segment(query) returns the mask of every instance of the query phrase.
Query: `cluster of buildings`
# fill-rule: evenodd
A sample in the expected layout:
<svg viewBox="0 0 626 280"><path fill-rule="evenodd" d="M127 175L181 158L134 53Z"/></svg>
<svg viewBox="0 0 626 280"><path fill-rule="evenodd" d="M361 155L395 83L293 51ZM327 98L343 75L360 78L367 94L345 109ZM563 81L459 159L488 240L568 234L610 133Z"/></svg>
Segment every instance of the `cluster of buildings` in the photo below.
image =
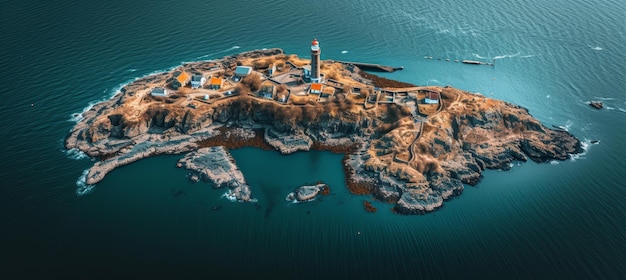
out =
<svg viewBox="0 0 626 280"><path fill-rule="evenodd" d="M276 64L269 65L265 79L257 93L259 97L275 100L286 104L293 92L297 95L315 97L317 102L324 102L334 95L337 89L344 89L343 84L331 79L325 80L321 70L321 50L318 39L314 39L310 45L311 64L298 67L289 61L285 62L292 70L277 72ZM208 76L198 73L189 74L185 71L179 70L173 72L172 76L166 80L166 86L153 88L151 92L151 96L167 96L172 91L176 91L187 86L193 89L205 89L217 91L224 88L226 78ZM365 102L374 103L392 103L405 98L408 92L393 92L374 88ZM253 67L240 65L235 68L229 83L236 83L254 72ZM440 92L426 91L422 104L439 104ZM354 93L360 93L360 88L353 88ZM281 91L276 89L282 85ZM208 93L204 99L208 99Z"/></svg>

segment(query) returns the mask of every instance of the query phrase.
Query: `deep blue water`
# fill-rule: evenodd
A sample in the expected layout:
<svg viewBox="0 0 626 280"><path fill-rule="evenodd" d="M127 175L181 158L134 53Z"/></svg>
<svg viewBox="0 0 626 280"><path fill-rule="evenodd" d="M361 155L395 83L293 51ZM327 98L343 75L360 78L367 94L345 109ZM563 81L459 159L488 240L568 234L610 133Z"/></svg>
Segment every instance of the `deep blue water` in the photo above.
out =
<svg viewBox="0 0 626 280"><path fill-rule="evenodd" d="M623 279L626 275L626 171L624 144L626 140L626 4L618 0L426 1L393 0L373 1L184 1L29 1L3 1L0 17L1 53L0 151L3 165L0 174L0 272L12 277L70 275L99 276L110 274L120 277L135 275L226 277L318 278L420 278ZM214 190L207 184L190 184L185 171L173 167L180 156L164 156L147 159L115 170L88 195L76 197L77 180L94 161L65 152L62 141L74 123L71 116L93 103L111 97L120 86L142 76L172 68L182 62L216 58L246 50L275 47L306 57L312 38L320 40L323 59L342 59L404 66L405 70L384 76L423 85L450 85L524 106L546 125L562 125L586 143L600 139L600 144L588 146L586 153L570 160L553 164L524 163L507 172L487 171L478 187L470 187L435 213L421 216L401 216L390 213L390 205L374 202L379 211L373 214L364 212L361 202L372 198L347 194L341 169L341 156L322 152L298 153L290 156L249 148L231 151L260 201L257 205L233 203L221 198L223 190ZM331 185L332 195L310 204L288 204L283 197L297 185L323 180ZM496 67L466 65L444 61L448 58L496 61ZM585 104L590 100L602 100L607 108L598 112ZM221 204L219 212L210 208Z"/></svg>

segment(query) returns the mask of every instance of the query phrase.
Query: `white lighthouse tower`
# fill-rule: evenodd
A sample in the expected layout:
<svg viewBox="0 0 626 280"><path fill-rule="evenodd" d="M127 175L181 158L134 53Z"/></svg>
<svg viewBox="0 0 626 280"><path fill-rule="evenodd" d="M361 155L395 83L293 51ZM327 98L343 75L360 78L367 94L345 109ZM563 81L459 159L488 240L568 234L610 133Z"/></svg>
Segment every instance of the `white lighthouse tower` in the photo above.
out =
<svg viewBox="0 0 626 280"><path fill-rule="evenodd" d="M311 81L315 83L317 83L321 82L320 62L320 58L321 50L319 46L319 42L315 38L312 42L311 49Z"/></svg>

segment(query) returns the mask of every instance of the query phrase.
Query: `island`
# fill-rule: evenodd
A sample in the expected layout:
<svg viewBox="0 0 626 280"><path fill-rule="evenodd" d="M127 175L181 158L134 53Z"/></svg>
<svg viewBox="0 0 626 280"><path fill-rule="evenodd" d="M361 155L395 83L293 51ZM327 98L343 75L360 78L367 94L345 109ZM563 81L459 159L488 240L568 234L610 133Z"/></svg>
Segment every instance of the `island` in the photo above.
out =
<svg viewBox="0 0 626 280"><path fill-rule="evenodd" d="M301 186L294 191L288 194L286 198L286 201L297 203L300 202L307 202L315 200L318 194L329 195L330 191L329 186L321 182L314 185L307 185Z"/></svg>
<svg viewBox="0 0 626 280"><path fill-rule="evenodd" d="M283 154L312 150L326 150L344 154L343 165L347 187L354 195L366 195L390 203L393 211L400 214L419 214L432 211L442 206L445 200L462 193L465 185L477 185L485 169L510 169L514 162L563 160L583 151L580 141L566 130L550 129L532 117L526 108L447 86L419 86L387 79L364 71L355 63L320 59L321 50L318 40L311 42L311 60L285 54L281 49L254 50L213 60L186 63L169 71L140 78L124 86L111 99L99 103L84 112L65 140L65 148L79 150L97 160L85 176L87 185L95 185L114 169L147 157L165 154L185 154L177 166L191 170L191 179L211 181L215 187L229 188L229 197L238 201L253 201L253 193L227 150L247 146L276 150ZM375 211L369 202L365 204L367 211Z"/></svg>

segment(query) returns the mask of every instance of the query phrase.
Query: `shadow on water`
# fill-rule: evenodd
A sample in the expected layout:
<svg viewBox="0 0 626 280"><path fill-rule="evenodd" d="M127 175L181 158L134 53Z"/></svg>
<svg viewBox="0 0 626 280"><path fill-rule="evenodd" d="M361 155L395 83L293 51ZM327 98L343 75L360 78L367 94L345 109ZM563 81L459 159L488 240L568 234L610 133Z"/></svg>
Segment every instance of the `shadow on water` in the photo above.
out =
<svg viewBox="0 0 626 280"><path fill-rule="evenodd" d="M258 203L255 205L258 210L265 206L265 218L269 217L274 208L282 199L282 194L280 188L272 184L267 181L263 181L258 183L258 189L265 197L265 205Z"/></svg>

